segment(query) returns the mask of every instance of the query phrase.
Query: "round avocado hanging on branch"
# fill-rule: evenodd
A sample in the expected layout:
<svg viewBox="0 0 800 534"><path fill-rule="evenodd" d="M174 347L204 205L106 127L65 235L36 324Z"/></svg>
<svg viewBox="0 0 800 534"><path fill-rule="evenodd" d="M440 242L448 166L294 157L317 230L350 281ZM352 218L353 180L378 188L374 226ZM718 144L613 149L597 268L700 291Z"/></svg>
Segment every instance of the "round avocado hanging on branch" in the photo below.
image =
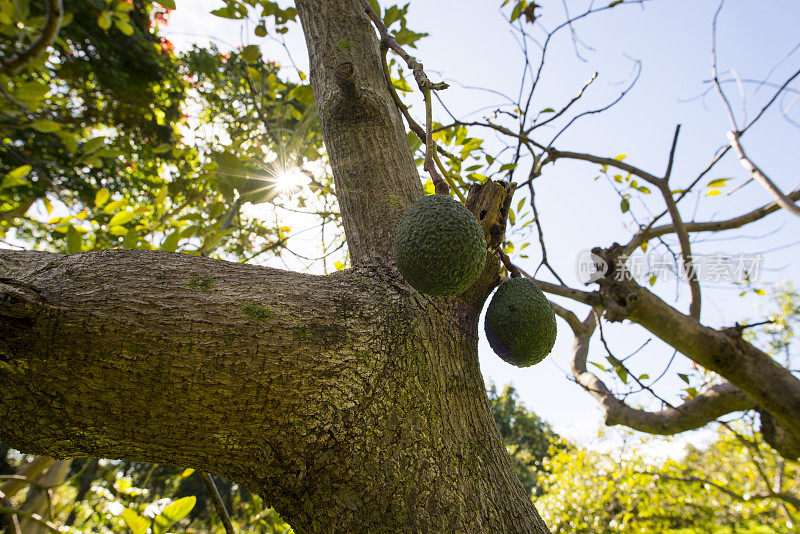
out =
<svg viewBox="0 0 800 534"><path fill-rule="evenodd" d="M508 363L520 367L527 367L540 362L547 356L554 346L557 330L554 310L540 289L530 279L518 277L510 279L499 286L487 309L484 325L485 332L490 345L495 353Z"/></svg>

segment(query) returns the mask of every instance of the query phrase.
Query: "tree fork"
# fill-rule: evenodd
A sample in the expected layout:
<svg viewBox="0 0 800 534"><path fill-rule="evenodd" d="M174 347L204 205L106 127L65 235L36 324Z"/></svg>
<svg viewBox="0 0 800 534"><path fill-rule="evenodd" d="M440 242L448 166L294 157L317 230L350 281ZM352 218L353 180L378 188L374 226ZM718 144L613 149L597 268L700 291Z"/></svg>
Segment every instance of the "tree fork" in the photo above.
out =
<svg viewBox="0 0 800 534"><path fill-rule="evenodd" d="M171 463L217 473L248 486L277 508L298 532L354 531L359 532L548 532L515 475L489 409L477 356L479 308L497 281L496 270L460 298L429 299L404 283L391 262L391 244L398 219L423 193L399 113L386 86L375 32L357 1L298 0L297 7L309 47L311 77L354 269L322 277L163 252L113 250L62 256L37 252L0 251L0 439L22 450L64 457L87 455ZM475 190L475 206L497 215L485 228L501 223L506 187L490 184Z"/></svg>

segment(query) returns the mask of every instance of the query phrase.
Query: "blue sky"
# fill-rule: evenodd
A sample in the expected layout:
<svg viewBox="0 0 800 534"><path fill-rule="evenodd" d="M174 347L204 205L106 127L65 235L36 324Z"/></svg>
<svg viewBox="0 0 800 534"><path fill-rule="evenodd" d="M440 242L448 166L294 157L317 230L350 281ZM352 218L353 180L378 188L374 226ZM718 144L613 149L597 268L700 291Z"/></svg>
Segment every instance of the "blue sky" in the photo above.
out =
<svg viewBox="0 0 800 534"><path fill-rule="evenodd" d="M628 161L658 175L663 174L675 124L683 124L673 171L674 189L688 184L726 142L728 119L717 95L709 91L711 24L717 0L655 0L640 6L620 7L577 24L578 37L593 49L582 49L586 62L576 57L568 31L553 41L533 108L560 108L596 70L600 75L586 95L584 109L610 102L630 79L634 59L642 62L641 76L633 90L611 111L581 120L555 143L558 148L610 156L625 153ZM500 104L503 100L487 92L463 88L472 85L515 95L523 68L519 46L498 8L500 1L472 0L413 1L408 19L410 29L431 33L413 52L432 76L452 83L440 97L457 116L464 117L478 109ZM602 180L594 181L598 166L560 161L537 181L537 197L551 258L569 283L576 283L575 264L579 250L628 240L636 228L629 214L620 215L618 195ZM761 79L799 41L800 3L795 0L728 0L718 22L718 67L726 80L734 69L742 78ZM516 369L497 359L483 340L480 347L481 363L487 382L513 383L526 405L570 437L589 440L600 426L601 410L593 399L565 377L573 337L565 324L559 323L560 333L552 356L534 368ZM777 214L730 239L697 241L694 253L765 253L759 288L781 279L799 281L800 221L785 214ZM225 21L207 14L222 3L215 0L180 0L165 32L179 47L214 40L222 47L259 43L265 56L286 65L291 64L281 45L241 30L241 23ZM749 155L787 192L799 184L800 130L786 122L774 109L743 140ZM692 197L682 205L686 219L706 220L726 218L772 201L766 192L753 183L730 195ZM753 293L741 298L731 287L705 289L703 322L716 326L758 317L756 306L767 302ZM631 362L633 368L653 375L660 371L672 352L655 341ZM622 356L648 338L634 326L607 326L607 335ZM729 190L745 181L746 171L728 156L704 181L729 176ZM297 67L308 72L305 45L297 25L285 38ZM773 94L768 87L744 86L749 117ZM564 19L563 2L542 0L541 21L547 28ZM660 295L686 310L687 289L667 282L655 285ZM659 391L672 400L682 384L674 373L690 369L684 360L659 385ZM645 199L632 199L631 211L646 220L647 209L659 212L663 205L652 195ZM800 65L799 50L773 71L770 81L781 82ZM739 115L741 100L735 84L725 84ZM589 0L566 2L573 15L586 9ZM534 269L539 256L518 260L522 268ZM413 111L420 112L420 98L412 95ZM800 122L800 102L789 115ZM447 115L439 108L434 119L447 122ZM602 351L593 346L594 361L602 361ZM487 146L495 143L489 131L474 131L487 136ZM477 120L492 110L468 115ZM584 317L585 308L571 306ZM778 104L790 105L791 97Z"/></svg>

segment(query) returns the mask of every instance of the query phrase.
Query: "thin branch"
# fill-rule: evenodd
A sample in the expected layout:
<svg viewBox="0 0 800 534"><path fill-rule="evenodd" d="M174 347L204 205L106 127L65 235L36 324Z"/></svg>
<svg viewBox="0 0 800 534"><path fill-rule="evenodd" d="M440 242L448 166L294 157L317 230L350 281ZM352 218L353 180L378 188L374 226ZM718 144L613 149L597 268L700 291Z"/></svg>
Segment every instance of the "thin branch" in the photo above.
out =
<svg viewBox="0 0 800 534"><path fill-rule="evenodd" d="M216 485L209 473L202 471L201 475L209 494L211 497L217 512L223 524L227 534L236 534L232 524L230 516L222 500Z"/></svg>
<svg viewBox="0 0 800 534"><path fill-rule="evenodd" d="M732 107L724 91L721 86L718 75L717 62L716 42L717 24L719 15L724 5L725 0L721 0L714 15L712 22L712 41L711 45L712 67L712 80L725 106L733 129L738 129L738 127Z"/></svg>
<svg viewBox="0 0 800 534"><path fill-rule="evenodd" d="M659 184L659 189L666 204L675 229L681 249L681 253L682 263L687 276L690 287L691 295L691 299L689 311L689 315L699 321L701 309L701 289L697 273L693 265L691 246L689 235L681 215L668 184L665 180Z"/></svg>
<svg viewBox="0 0 800 534"><path fill-rule="evenodd" d="M668 162L667 168L664 176L664 180L668 181L671 176L677 144L678 139L681 127L679 123L676 127L671 148L669 153Z"/></svg>
<svg viewBox="0 0 800 534"><path fill-rule="evenodd" d="M12 75L21 68L35 60L40 55L50 46L54 43L62 24L64 13L62 0L47 0L47 18L41 33L35 41L25 50L6 59L0 57L0 74Z"/></svg>
<svg viewBox="0 0 800 534"><path fill-rule="evenodd" d="M633 59L636 71L630 84L612 101L606 105L598 108L582 112L574 117L552 138L548 144L549 147L578 120L586 116L597 114L604 112L611 108L621 101L636 84L641 74L641 61Z"/></svg>
<svg viewBox="0 0 800 534"><path fill-rule="evenodd" d="M565 113L568 109L582 97L585 91L598 77L598 72L594 72L593 74L582 87L576 96L571 99L565 106L546 120L539 123L535 123L524 132L525 134L529 134L530 132L555 120Z"/></svg>
<svg viewBox="0 0 800 534"><path fill-rule="evenodd" d="M0 509L0 516L5 514L22 516L36 523L57 534L61 534L61 531L52 523L44 519L39 514L31 513L21 509L2 506Z"/></svg>
<svg viewBox="0 0 800 534"><path fill-rule="evenodd" d="M788 198L772 180L756 165L747 157L740 142L740 132L730 131L727 136L733 149L736 153L742 166L749 171L753 179L757 181L771 194L776 198L776 203L794 215L800 217L800 206L798 206Z"/></svg>
<svg viewBox="0 0 800 534"><path fill-rule="evenodd" d="M370 5L368 0L360 0L366 13L378 30L382 40L385 40L389 47L403 59L412 71L420 89L439 90L447 89L448 84L444 82L431 82L423 70L423 65L410 55L401 47L390 33L381 19L373 10Z"/></svg>
<svg viewBox="0 0 800 534"><path fill-rule="evenodd" d="M690 233L705 232L716 232L739 228L745 225L756 221L778 211L780 207L777 202L772 202L749 212L733 218L719 221L695 222L688 222L684 224L686 231ZM660 226L641 229L625 247L624 255L628 255L644 242L666 234L675 233L676 229L674 223ZM800 201L800 189L786 195L792 201Z"/></svg>
<svg viewBox="0 0 800 534"><path fill-rule="evenodd" d="M661 473L638 472L640 474L653 476L678 482L695 483L711 486L737 500L743 502L747 502L757 500L763 500L775 498L787 502L800 509L800 499L792 495L786 493L770 492L766 494L759 494L744 496L720 484L704 478L693 476L678 477Z"/></svg>
<svg viewBox="0 0 800 534"><path fill-rule="evenodd" d="M546 164L562 158L569 159L581 160L617 168L636 176L658 187L662 179L637 167L616 159L608 157L597 156L592 154L564 151L551 148L548 151L548 155L541 163L542 167Z"/></svg>

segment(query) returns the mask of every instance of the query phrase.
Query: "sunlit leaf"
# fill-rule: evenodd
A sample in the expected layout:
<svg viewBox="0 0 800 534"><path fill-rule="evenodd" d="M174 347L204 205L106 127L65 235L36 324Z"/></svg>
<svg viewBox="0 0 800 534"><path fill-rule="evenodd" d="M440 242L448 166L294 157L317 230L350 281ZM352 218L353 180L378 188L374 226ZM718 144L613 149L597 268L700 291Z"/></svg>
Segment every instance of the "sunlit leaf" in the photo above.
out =
<svg viewBox="0 0 800 534"><path fill-rule="evenodd" d="M186 516L192 509L196 502L196 496L189 496L177 500L168 505L154 520L153 529L153 534L162 534L168 531L171 526L178 521Z"/></svg>
<svg viewBox="0 0 800 534"><path fill-rule="evenodd" d="M8 188L26 184L29 183L24 179L32 170L32 165L22 165L7 173L0 184L0 189Z"/></svg>
<svg viewBox="0 0 800 534"><path fill-rule="evenodd" d="M250 63L254 62L261 57L261 52L259 46L255 45L248 45L244 47L241 53L242 58L246 61Z"/></svg>
<svg viewBox="0 0 800 534"><path fill-rule="evenodd" d="M146 534L150 521L142 517L132 510L127 508L123 510L121 515L123 520L133 534Z"/></svg>
<svg viewBox="0 0 800 534"><path fill-rule="evenodd" d="M127 223L133 219L136 214L132 211L121 211L112 217L109 222L109 226L118 225L123 225Z"/></svg>
<svg viewBox="0 0 800 534"><path fill-rule="evenodd" d="M102 188L96 192L94 203L96 209L103 205L107 202L110 196L110 191L106 188Z"/></svg>
<svg viewBox="0 0 800 534"><path fill-rule="evenodd" d="M43 133L50 133L55 132L61 129L61 125L54 121L46 119L37 119L32 122L31 126L36 130Z"/></svg>
<svg viewBox="0 0 800 534"><path fill-rule="evenodd" d="M112 22L112 11L103 11L98 17L97 22L100 28L104 30L108 30L111 26Z"/></svg>

